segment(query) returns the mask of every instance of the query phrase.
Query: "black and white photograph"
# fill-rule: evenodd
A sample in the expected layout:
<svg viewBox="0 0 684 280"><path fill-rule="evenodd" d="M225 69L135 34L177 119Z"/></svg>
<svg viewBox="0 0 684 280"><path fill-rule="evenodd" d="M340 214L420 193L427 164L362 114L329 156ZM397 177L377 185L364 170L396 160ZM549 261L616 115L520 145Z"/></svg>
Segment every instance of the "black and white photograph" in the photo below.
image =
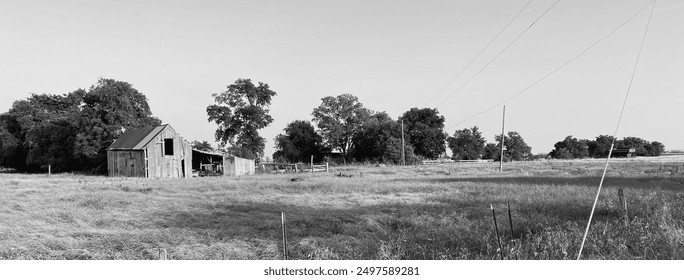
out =
<svg viewBox="0 0 684 280"><path fill-rule="evenodd" d="M108 268L113 279L130 278L324 279L375 278L413 279L496 278L527 275L532 280L582 275L592 268L612 277L663 277L684 263L684 71L684 0L306 0L140 1L68 0L0 0L0 272L15 276L85 279ZM475 275L452 273L460 268Z"/></svg>

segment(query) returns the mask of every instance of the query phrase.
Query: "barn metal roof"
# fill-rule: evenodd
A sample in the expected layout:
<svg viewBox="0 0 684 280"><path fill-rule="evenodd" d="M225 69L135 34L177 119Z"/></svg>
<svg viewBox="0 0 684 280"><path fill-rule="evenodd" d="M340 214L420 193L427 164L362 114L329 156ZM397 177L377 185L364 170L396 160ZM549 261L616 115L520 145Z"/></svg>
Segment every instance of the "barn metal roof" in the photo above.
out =
<svg viewBox="0 0 684 280"><path fill-rule="evenodd" d="M128 130L121 135L107 150L141 150L156 136L169 125L161 125L159 126L154 126L132 129Z"/></svg>
<svg viewBox="0 0 684 280"><path fill-rule="evenodd" d="M192 151L195 152L208 155L220 156L222 157L226 155L224 153L216 152L206 151L195 149L193 147Z"/></svg>

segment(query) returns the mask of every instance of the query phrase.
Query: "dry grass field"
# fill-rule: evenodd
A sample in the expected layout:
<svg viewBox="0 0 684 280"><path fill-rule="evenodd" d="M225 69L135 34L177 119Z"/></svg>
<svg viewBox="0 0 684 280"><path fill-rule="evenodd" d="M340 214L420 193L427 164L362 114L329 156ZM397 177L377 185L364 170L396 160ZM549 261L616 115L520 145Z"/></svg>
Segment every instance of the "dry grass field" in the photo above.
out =
<svg viewBox="0 0 684 280"><path fill-rule="evenodd" d="M258 175L235 178L198 178L169 180L97 177L66 174L51 175L0 174L0 259L157 259L165 256L170 259L282 259L280 212L287 214L289 258L294 259L499 259L499 254L489 205L494 204L506 259L575 259L603 168L604 160L578 161L538 161L505 164L503 173L498 173L498 163L476 163L430 166L336 167L330 173ZM583 255L587 259L684 259L684 175L656 172L664 164L684 164L684 156L614 160L611 164ZM623 188L627 199L630 224L625 226L617 194L617 188ZM506 209L507 201L511 204L513 225L512 235ZM340 173L354 175L350 178L334 176Z"/></svg>

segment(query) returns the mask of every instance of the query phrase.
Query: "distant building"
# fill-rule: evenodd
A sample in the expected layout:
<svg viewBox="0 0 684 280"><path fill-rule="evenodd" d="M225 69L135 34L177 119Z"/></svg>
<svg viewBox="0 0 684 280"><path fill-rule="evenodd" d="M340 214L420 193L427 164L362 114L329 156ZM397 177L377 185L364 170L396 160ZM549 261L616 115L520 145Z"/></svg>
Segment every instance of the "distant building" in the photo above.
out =
<svg viewBox="0 0 684 280"><path fill-rule="evenodd" d="M192 146L180 136L169 124L156 126L126 130L107 150L108 172L109 176L116 177L172 178L184 178L192 176Z"/></svg>
<svg viewBox="0 0 684 280"><path fill-rule="evenodd" d="M624 157L631 158L636 156L636 149L634 148L616 148L618 149L613 149L612 153L612 157Z"/></svg>

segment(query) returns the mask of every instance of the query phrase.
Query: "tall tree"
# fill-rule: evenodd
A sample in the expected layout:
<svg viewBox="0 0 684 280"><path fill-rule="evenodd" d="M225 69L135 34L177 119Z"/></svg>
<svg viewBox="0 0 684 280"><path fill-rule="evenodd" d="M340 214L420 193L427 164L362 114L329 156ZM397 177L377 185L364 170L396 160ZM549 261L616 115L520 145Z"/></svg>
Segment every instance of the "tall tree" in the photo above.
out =
<svg viewBox="0 0 684 280"><path fill-rule="evenodd" d="M406 112L399 118L399 122L404 121L405 130L407 135L409 135L409 142L414 148L415 154L430 159L436 159L446 151L445 142L447 134L443 132L445 119L439 113L437 109L425 108L421 109L413 108Z"/></svg>
<svg viewBox="0 0 684 280"><path fill-rule="evenodd" d="M655 141L645 145L645 148L647 152L647 156L660 156L665 151L665 147L662 143Z"/></svg>
<svg viewBox="0 0 684 280"><path fill-rule="evenodd" d="M152 116L145 96L136 90L128 83L109 79L100 79L97 84L92 86L88 91L81 89L64 95L44 94L33 94L25 100L16 101L7 113L0 115L0 135L3 139L0 163L24 171L38 171L50 165L54 171L80 170L102 172L106 170L106 148L126 129L161 123L158 119Z"/></svg>
<svg viewBox="0 0 684 280"><path fill-rule="evenodd" d="M483 159L492 159L495 161L500 161L500 144L491 143L487 143L485 146L485 151L483 157Z"/></svg>
<svg viewBox="0 0 684 280"><path fill-rule="evenodd" d="M515 161L519 161L528 160L532 156L531 151L531 147L528 146L518 132L513 131L509 131L504 138L504 145L505 149L504 154L504 161L512 160ZM495 140L499 149L500 149L501 145L501 135L496 135Z"/></svg>
<svg viewBox="0 0 684 280"><path fill-rule="evenodd" d="M77 125L78 129L75 138L75 153L85 165L90 167L92 171L101 173L106 171L106 150L125 130L142 127L161 124L160 120L152 115L146 96L133 87L130 83L109 79L102 78L86 92L82 92L83 102Z"/></svg>
<svg viewBox="0 0 684 280"><path fill-rule="evenodd" d="M258 130L266 127L272 123L273 119L269 113L269 108L272 98L277 94L266 84L259 81L258 86L253 84L251 79L238 79L232 84L228 86L226 91L212 94L216 103L207 107L208 120L216 123L218 127L215 133L216 141L220 141L221 145L229 144L228 152L238 156L257 160L262 157L265 146L265 139L259 135Z"/></svg>
<svg viewBox="0 0 684 280"><path fill-rule="evenodd" d="M372 115L359 132L354 136L354 148L352 152L355 160L360 161L372 161L396 164L400 164L402 160L401 124L394 120L385 112L380 112ZM408 143L405 148L405 157L409 163L414 162L413 147Z"/></svg>
<svg viewBox="0 0 684 280"><path fill-rule="evenodd" d="M312 111L313 120L321 132L324 142L330 147L334 149L338 149L342 152L345 162L350 151L354 145L354 136L363 129L364 123L368 120L371 115L371 111L363 107L356 96L347 93L335 97L329 96L322 98L322 103Z"/></svg>
<svg viewBox="0 0 684 280"><path fill-rule="evenodd" d="M607 135L598 135L594 141L589 141L588 146L589 156L596 158L602 158L607 157L610 150L612 141L614 137Z"/></svg>
<svg viewBox="0 0 684 280"><path fill-rule="evenodd" d="M554 149L549 154L552 158L561 159L586 158L589 154L589 147L588 143L591 142L583 139L579 140L575 138L570 135L566 137L563 141L558 142L554 145Z"/></svg>
<svg viewBox="0 0 684 280"><path fill-rule="evenodd" d="M322 146L322 137L316 133L315 129L309 121L301 120L297 120L288 124L284 130L284 134L277 135L275 139L275 147L277 150L273 156L274 160L278 158L285 161L294 162L307 162L310 156L312 156L318 160L320 160L323 147Z"/></svg>
<svg viewBox="0 0 684 280"><path fill-rule="evenodd" d="M616 141L616 148L631 148L635 149L635 154L638 156L649 156L646 146L650 144L649 142L643 139L636 137L624 137L622 140Z"/></svg>
<svg viewBox="0 0 684 280"><path fill-rule="evenodd" d="M38 171L42 169L47 169L48 165L52 166L55 171L62 171L74 168L73 164L73 155L75 124L78 115L80 96L77 92L66 95L33 94L25 100L15 101L7 114L3 115L3 123L7 126L5 131L10 135L7 149L3 153L5 164L22 171Z"/></svg>
<svg viewBox="0 0 684 280"><path fill-rule="evenodd" d="M450 136L447 140L449 148L452 150L452 159L457 160L473 160L482 158L485 152L485 147L486 141L476 125L471 129L457 130L451 138Z"/></svg>

